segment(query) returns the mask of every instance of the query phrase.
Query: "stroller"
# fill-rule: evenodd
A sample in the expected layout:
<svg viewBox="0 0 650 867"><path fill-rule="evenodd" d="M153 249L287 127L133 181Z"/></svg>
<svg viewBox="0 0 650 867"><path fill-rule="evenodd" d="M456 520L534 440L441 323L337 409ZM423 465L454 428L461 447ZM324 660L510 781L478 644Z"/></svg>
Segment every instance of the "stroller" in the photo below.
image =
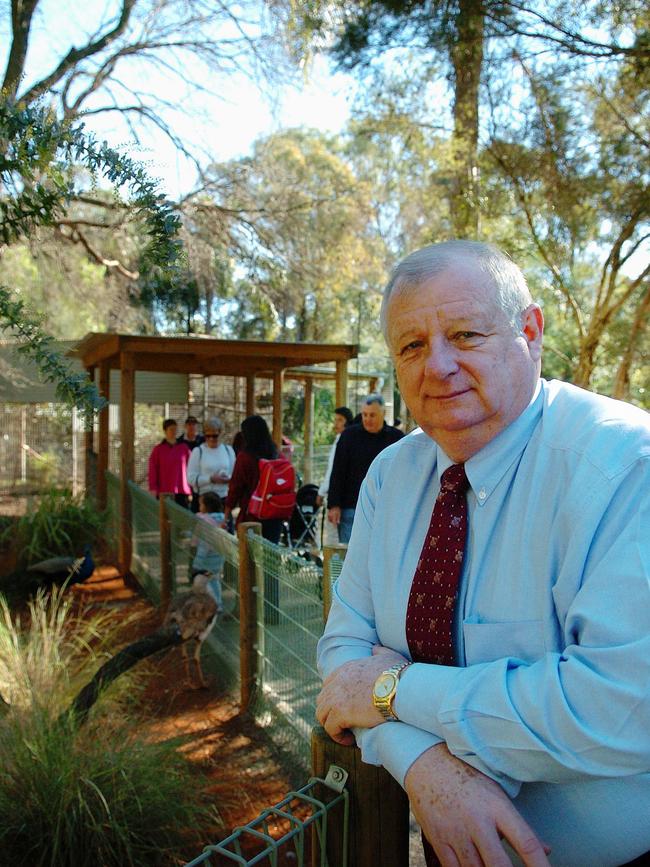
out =
<svg viewBox="0 0 650 867"><path fill-rule="evenodd" d="M285 534L288 547L302 554L318 547L318 519L320 508L317 504L318 486L314 484L303 484L296 493L296 503L293 513L285 525Z"/></svg>

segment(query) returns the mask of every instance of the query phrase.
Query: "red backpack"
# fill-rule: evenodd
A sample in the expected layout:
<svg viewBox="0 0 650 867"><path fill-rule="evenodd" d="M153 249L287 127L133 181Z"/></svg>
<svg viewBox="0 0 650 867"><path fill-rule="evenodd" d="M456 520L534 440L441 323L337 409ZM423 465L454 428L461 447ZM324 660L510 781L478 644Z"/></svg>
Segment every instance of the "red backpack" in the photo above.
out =
<svg viewBox="0 0 650 867"><path fill-rule="evenodd" d="M251 496L248 507L249 514L261 520L272 519L286 519L291 517L296 503L295 482L295 471L290 461L283 457L279 457L271 460L259 459L259 479L256 487Z"/></svg>

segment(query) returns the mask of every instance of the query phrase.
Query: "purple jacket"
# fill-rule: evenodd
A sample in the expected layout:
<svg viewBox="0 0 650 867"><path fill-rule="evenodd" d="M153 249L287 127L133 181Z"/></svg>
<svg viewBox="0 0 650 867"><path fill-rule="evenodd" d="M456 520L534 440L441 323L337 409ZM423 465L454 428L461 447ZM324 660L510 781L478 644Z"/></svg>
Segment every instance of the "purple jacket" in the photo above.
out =
<svg viewBox="0 0 650 867"><path fill-rule="evenodd" d="M149 490L157 496L162 493L177 494L191 494L191 489L188 483L186 473L187 465L190 454L190 448L184 443L176 442L170 445L167 441L163 440L153 448L149 460L148 474Z"/></svg>

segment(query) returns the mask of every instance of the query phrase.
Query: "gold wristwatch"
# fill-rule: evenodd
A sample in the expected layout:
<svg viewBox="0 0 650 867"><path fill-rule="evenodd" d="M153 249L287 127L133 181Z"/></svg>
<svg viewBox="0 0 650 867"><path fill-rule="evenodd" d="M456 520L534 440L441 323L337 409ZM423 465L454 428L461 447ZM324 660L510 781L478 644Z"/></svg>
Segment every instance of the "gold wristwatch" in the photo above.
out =
<svg viewBox="0 0 650 867"><path fill-rule="evenodd" d="M395 665L381 673L377 678L374 684L372 696L374 706L378 709L386 721L397 720L398 718L393 709L393 704L400 676L407 667L413 663L406 662Z"/></svg>

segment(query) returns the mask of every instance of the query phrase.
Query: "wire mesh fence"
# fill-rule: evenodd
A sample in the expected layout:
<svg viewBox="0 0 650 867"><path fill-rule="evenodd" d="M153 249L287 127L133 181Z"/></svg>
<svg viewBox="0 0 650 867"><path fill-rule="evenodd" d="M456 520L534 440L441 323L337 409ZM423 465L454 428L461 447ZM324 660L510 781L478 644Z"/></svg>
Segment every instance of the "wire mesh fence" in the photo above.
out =
<svg viewBox="0 0 650 867"><path fill-rule="evenodd" d="M166 516L170 525L173 592L188 588L191 584L194 557L199 543L203 543L212 554L216 554L222 561L220 573L222 596L222 611L207 641L210 651L219 661L222 680L235 681L239 672L240 639L239 616L239 552L237 539L223 529L200 519L192 513L168 499L165 505Z"/></svg>
<svg viewBox="0 0 650 867"><path fill-rule="evenodd" d="M257 608L256 619L256 689L252 711L296 757L305 761L320 681L316 666L316 647L323 630L324 594L340 571L345 549L337 550L328 560L329 576L325 577L321 566L286 547L274 544L251 532L245 539L255 571ZM157 603L161 598L163 571L161 558L169 556L170 593L180 592L191 587L194 562L198 545L219 558L223 610L206 644L219 662L220 675L232 683L239 677L241 659L239 541L224 529L201 519L169 498L165 498L162 512L160 502L132 482L128 482L131 509L132 571L149 596ZM107 479L109 514L107 533L116 548L120 537L119 506L119 478L109 472ZM161 520L168 523L169 550L161 550Z"/></svg>
<svg viewBox="0 0 650 867"><path fill-rule="evenodd" d="M161 569L160 550L160 525L159 504L156 499L129 480L128 487L131 504L132 542L132 568L147 593L157 602L160 598Z"/></svg>
<svg viewBox="0 0 650 867"><path fill-rule="evenodd" d="M264 864L272 866L291 863L301 867L317 866L348 867L349 794L343 787L332 790L326 780L312 778L301 788L288 794L282 801L262 812L255 820L240 828L220 843L207 846L201 854L184 867L215 867L228 864L251 865ZM337 825L336 862L328 861L328 830ZM331 854L333 848L330 839L329 848Z"/></svg>
<svg viewBox="0 0 650 867"><path fill-rule="evenodd" d="M252 558L256 566L258 585L258 608L257 617L258 643L259 699L271 704L300 734L307 742L313 724L315 701L320 681L316 666L316 646L323 629L322 569L312 562L307 561L288 550L272 543L250 532L247 538Z"/></svg>
<svg viewBox="0 0 650 867"><path fill-rule="evenodd" d="M1 403L0 408L0 496L4 513L23 514L28 505L28 496L44 492L55 486L68 488L75 494L83 492L85 473L84 431L84 417L75 410L54 403L34 404Z"/></svg>

